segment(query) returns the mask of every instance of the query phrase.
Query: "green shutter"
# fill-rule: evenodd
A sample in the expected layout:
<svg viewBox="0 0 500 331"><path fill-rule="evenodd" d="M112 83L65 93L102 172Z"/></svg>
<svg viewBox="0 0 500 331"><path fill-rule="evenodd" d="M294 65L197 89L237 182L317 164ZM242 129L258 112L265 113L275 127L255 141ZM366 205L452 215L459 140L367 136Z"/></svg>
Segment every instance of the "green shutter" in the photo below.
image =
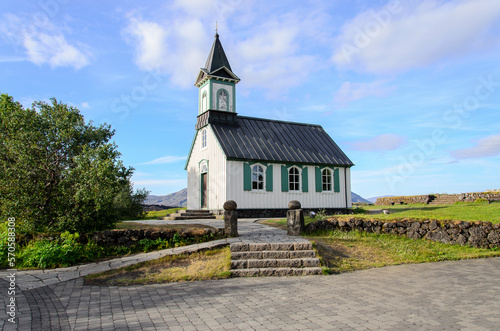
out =
<svg viewBox="0 0 500 331"><path fill-rule="evenodd" d="M339 168L335 168L334 171L334 192L340 192L340 183Z"/></svg>
<svg viewBox="0 0 500 331"><path fill-rule="evenodd" d="M272 165L268 165L266 169L266 191L273 191L273 167Z"/></svg>
<svg viewBox="0 0 500 331"><path fill-rule="evenodd" d="M282 192L288 192L289 188L288 181L288 174L287 167L283 165L281 167L281 186Z"/></svg>
<svg viewBox="0 0 500 331"><path fill-rule="evenodd" d="M304 167L302 171L302 192L308 192L308 167Z"/></svg>
<svg viewBox="0 0 500 331"><path fill-rule="evenodd" d="M316 167L315 170L315 180L316 192L322 192L322 178L321 171L319 167Z"/></svg>
<svg viewBox="0 0 500 331"><path fill-rule="evenodd" d="M252 184L251 181L251 169L249 164L248 163L244 163L243 166L243 171L244 189L246 191L251 191Z"/></svg>

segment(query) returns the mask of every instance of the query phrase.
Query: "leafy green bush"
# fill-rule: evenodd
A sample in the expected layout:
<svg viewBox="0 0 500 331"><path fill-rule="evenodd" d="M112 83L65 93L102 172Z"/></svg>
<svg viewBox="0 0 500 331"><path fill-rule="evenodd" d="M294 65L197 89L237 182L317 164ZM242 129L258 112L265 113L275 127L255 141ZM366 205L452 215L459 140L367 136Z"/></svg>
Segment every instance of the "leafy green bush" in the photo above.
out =
<svg viewBox="0 0 500 331"><path fill-rule="evenodd" d="M8 237L7 224L5 223L0 223L0 259L1 257L0 264L0 268L4 268L8 266L7 262L8 262L7 258L8 254Z"/></svg>
<svg viewBox="0 0 500 331"><path fill-rule="evenodd" d="M486 199L482 198L478 198L473 202L478 203L485 203L490 202Z"/></svg>
<svg viewBox="0 0 500 331"><path fill-rule="evenodd" d="M34 268L40 268L63 267L72 265L81 260L83 250L83 246L77 242L79 235L78 233L72 234L68 232L64 232L60 237L60 240L55 240L51 241L47 240L34 241L30 242L27 246L20 250L18 254L18 263L21 267Z"/></svg>

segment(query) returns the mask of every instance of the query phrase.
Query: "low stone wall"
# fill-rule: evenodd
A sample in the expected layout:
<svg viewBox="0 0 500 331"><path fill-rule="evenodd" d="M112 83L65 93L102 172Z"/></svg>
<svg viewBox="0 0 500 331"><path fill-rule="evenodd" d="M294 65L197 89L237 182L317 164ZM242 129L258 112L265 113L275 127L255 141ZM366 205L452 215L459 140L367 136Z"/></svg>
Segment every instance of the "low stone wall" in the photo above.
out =
<svg viewBox="0 0 500 331"><path fill-rule="evenodd" d="M477 200L478 199L482 199L490 201L500 201L500 192L490 192L470 193L465 193L459 194L459 201L469 202L473 202Z"/></svg>
<svg viewBox="0 0 500 331"><path fill-rule="evenodd" d="M288 209L287 208L281 209L241 209L237 209L238 214L238 218L280 218L278 217L286 218ZM351 209L341 208L331 208L327 209L323 208L313 208L311 209L303 209L307 216L308 212L313 212L317 213L324 210L327 215L349 214L353 213ZM224 214L224 210L211 210L211 212L219 218Z"/></svg>
<svg viewBox="0 0 500 331"><path fill-rule="evenodd" d="M352 218L344 220L337 219L327 220L322 220L306 225L305 232L336 230L349 231L355 230L375 233L379 234L381 233L405 235L410 238L415 239L425 238L434 241L450 244L469 245L473 247L486 248L500 247L500 224L493 224L489 222L444 221L428 220L403 220L397 221L369 220L357 218Z"/></svg>
<svg viewBox="0 0 500 331"><path fill-rule="evenodd" d="M405 204L417 204L415 203L427 204L434 199L434 195L419 195L415 196L403 196L391 197L377 198L375 205L384 205Z"/></svg>
<svg viewBox="0 0 500 331"><path fill-rule="evenodd" d="M212 234L215 236L223 236L223 229L197 228L190 228L188 229L176 229L140 230L113 230L97 232L92 235L88 236L88 239L93 239L99 245L107 246L116 245L130 246L135 244L142 239L148 239L155 240L159 238L166 240L171 240L176 233L182 238L194 238L195 241L202 239L203 236Z"/></svg>

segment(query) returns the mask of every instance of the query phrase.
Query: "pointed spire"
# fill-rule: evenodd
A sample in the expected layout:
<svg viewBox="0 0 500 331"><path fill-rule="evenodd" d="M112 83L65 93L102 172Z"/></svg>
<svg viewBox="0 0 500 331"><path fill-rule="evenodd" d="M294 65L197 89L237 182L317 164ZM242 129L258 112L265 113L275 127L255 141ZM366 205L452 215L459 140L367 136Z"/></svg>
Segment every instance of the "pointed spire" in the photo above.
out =
<svg viewBox="0 0 500 331"><path fill-rule="evenodd" d="M219 39L219 35L216 30L214 43L213 44L205 65L205 69L210 73L214 72L219 69L225 66L228 70L232 71L228 60L226 56L221 43Z"/></svg>
<svg viewBox="0 0 500 331"><path fill-rule="evenodd" d="M236 82L236 83L241 80L233 73L230 65L219 38L218 29L218 24L216 27L215 39L212 46L211 50L209 54L204 68L201 68L200 72L196 81L195 86L199 86L203 82L211 77Z"/></svg>

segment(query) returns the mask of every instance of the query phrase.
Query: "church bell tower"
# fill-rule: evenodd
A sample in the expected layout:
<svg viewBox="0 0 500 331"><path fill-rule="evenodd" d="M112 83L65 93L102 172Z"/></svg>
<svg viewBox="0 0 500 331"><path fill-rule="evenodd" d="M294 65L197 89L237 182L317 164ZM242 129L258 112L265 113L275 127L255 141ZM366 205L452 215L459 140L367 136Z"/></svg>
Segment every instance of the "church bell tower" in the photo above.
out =
<svg viewBox="0 0 500 331"><path fill-rule="evenodd" d="M198 115L201 115L208 111L214 111L236 113L236 105L235 86L240 80L232 71L231 67L220 42L218 33L216 33L215 38L204 68L201 68L195 84L199 89L199 104Z"/></svg>

